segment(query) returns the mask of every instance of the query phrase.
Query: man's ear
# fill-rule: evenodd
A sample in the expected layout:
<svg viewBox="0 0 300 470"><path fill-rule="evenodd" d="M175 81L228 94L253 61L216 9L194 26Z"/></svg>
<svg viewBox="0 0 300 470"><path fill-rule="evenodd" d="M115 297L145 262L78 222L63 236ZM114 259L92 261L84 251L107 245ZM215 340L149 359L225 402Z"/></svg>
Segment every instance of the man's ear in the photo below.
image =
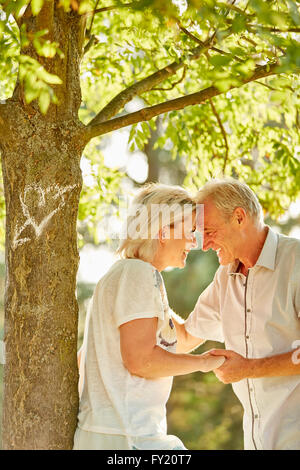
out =
<svg viewBox="0 0 300 470"><path fill-rule="evenodd" d="M234 216L236 221L238 225L242 225L245 221L246 217L246 211L241 207L237 207L234 211Z"/></svg>

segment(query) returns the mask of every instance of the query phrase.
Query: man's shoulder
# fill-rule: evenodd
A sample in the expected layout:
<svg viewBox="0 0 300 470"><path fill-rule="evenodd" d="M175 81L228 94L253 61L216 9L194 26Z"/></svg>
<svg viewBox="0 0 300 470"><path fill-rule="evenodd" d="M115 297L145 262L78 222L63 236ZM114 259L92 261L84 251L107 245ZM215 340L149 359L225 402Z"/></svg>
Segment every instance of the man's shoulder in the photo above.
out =
<svg viewBox="0 0 300 470"><path fill-rule="evenodd" d="M299 239L282 234L278 234L278 249L284 252L292 252L299 253L300 255L300 239Z"/></svg>
<svg viewBox="0 0 300 470"><path fill-rule="evenodd" d="M231 264L225 265L219 265L214 275L214 277L211 283L212 285L216 284L220 282L223 284L225 282L227 282L230 277L230 274L235 271L235 264L229 263Z"/></svg>
<svg viewBox="0 0 300 470"><path fill-rule="evenodd" d="M278 248L276 256L276 264L278 268L282 269L286 269L297 282L299 282L300 270L300 241L299 239L279 234L278 237Z"/></svg>

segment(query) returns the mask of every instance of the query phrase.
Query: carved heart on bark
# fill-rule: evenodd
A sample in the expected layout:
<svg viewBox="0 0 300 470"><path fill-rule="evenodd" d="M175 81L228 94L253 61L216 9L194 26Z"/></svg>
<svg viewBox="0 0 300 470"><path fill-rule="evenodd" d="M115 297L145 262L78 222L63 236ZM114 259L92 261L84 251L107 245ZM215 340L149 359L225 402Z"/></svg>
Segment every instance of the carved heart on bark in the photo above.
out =
<svg viewBox="0 0 300 470"><path fill-rule="evenodd" d="M13 241L13 249L31 240L29 237L19 238L21 234L27 226L32 226L35 232L36 237L39 238L50 220L65 204L65 194L75 188L77 184L60 187L58 184L52 185L44 189L39 184L33 184L25 187L24 194L19 196L23 214L26 220L20 228L17 228ZM33 215L29 206L34 210L40 213ZM49 206L54 208L47 214L44 209L49 210ZM37 208L41 209L38 211L35 210Z"/></svg>

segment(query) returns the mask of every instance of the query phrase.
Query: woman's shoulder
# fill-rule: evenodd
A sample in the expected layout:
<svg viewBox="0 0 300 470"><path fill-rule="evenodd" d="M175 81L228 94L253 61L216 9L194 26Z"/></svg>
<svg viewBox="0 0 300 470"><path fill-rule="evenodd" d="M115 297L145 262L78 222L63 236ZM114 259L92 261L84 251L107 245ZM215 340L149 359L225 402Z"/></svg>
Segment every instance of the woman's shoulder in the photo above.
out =
<svg viewBox="0 0 300 470"><path fill-rule="evenodd" d="M125 259L120 259L120 260L116 262L119 263L119 266L125 268L125 267L129 268L134 267L132 268L147 269L155 269L152 264L146 261L136 258L127 258Z"/></svg>
<svg viewBox="0 0 300 470"><path fill-rule="evenodd" d="M125 283L134 281L137 285L143 283L152 284L157 287L160 287L161 281L162 283L160 274L152 264L143 260L130 258L131 259L122 259L118 260L113 264L102 278L98 282L94 291L101 291L109 286L117 285L121 282Z"/></svg>
<svg viewBox="0 0 300 470"><path fill-rule="evenodd" d="M139 259L131 258L121 259L115 262L110 268L105 277L109 277L128 273L129 274L134 274L138 275L139 274L155 272L156 270L152 264L148 262Z"/></svg>

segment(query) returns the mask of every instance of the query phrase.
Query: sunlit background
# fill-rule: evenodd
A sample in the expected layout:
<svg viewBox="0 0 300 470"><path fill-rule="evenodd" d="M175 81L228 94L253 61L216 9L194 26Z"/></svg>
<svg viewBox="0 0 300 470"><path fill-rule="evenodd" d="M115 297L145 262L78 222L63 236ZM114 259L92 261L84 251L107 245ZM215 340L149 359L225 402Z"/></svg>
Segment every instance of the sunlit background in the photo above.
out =
<svg viewBox="0 0 300 470"><path fill-rule="evenodd" d="M242 409L230 386L220 383L212 373L204 374L197 373L175 378L173 389L168 405L168 420L169 432L178 435L189 449L243 449L242 424ZM169 269L163 273L168 293L170 306L185 319L192 309L199 295L212 279L218 264L215 254L211 250L205 254L199 250L190 253L185 270ZM117 259L114 252L117 245L115 239L112 243L106 240L109 235L102 219L97 226L97 245L92 241L85 243L80 250L80 262L77 280L77 294L80 310L78 344L78 349L82 342L86 309L93 292L95 285ZM149 170L146 156L142 151L130 152L127 145L129 128L114 133L113 137L106 138L102 147L105 165L124 172L127 176L123 181L124 189L132 196L136 190L134 183L141 184L147 180ZM300 209L300 201L292 204L286 214L273 227L278 233L289 220L299 219ZM85 186L95 186L94 172L90 161L83 157L81 165ZM1 340L3 337L3 305L5 266L3 253L1 253L0 276L1 302ZM111 233L117 233L121 228L122 220L114 216L107 227ZM292 224L289 235L300 239L300 226ZM196 352L202 352L215 346L220 347L218 343L208 342ZM167 172L161 176L164 183L171 183ZM1 397L2 399L2 378L3 368L1 365Z"/></svg>
<svg viewBox="0 0 300 470"><path fill-rule="evenodd" d="M188 449L229 449L238 450L243 448L242 408L234 394L230 385L225 385L218 381L213 373L204 374L196 373L185 376L176 377L167 410L168 432L177 435L184 443ZM153 169L159 177L158 181L168 184L182 184L184 180L186 160L171 156L172 143L166 141L163 148L158 149L154 161L149 164L155 141L160 134L152 132L149 152L133 149L128 144L131 128L124 128L90 143L86 154L82 157L81 166L85 188L94 188L93 198L99 206L103 205L100 198L110 188L99 184L99 174L108 169L122 176L113 184L119 184L123 193L130 199L144 182L153 181ZM119 233L123 221L117 214L116 207L122 215L123 208L115 203L107 204L105 216L90 220L86 217L78 218L78 241L80 252L80 262L77 279L77 295L79 310L78 349L82 343L86 310L96 284L116 260L114 252L117 246L117 240L110 235ZM163 274L171 308L184 318L191 312L200 294L211 281L218 266L217 256L211 250L205 253L200 250L194 250L189 255L186 266L183 270L175 269L167 269ZM289 210L275 222L266 217L266 223L271 225L275 231L300 239L300 199L290 205ZM82 114L82 122L90 120L94 102L93 95L97 91L95 75L88 71L83 73L82 79L90 79L95 88L86 93L91 102L81 109ZM0 251L0 339L3 339L4 295L5 276L4 253ZM135 99L125 105L125 112L132 113L146 105L139 99ZM202 352L215 346L220 347L219 343L207 342L196 352ZM2 381L3 367L0 365L0 412L2 412ZM187 4L186 0L174 0L183 13ZM233 133L225 117L223 122L228 136ZM107 41L107 35L100 33L98 37L99 43ZM244 168L251 168L251 155L247 162L238 162L244 164ZM200 172L206 170L208 159L207 154ZM111 22L104 17L103 24L108 29ZM299 160L299 147L296 148L294 157ZM252 97L248 90L249 95L244 95L243 103ZM86 211L95 209L92 204ZM230 100L231 92L225 95ZM0 88L0 99L4 97ZM206 133L211 134L211 129ZM264 106L263 102L258 104Z"/></svg>
<svg viewBox="0 0 300 470"><path fill-rule="evenodd" d="M113 168L120 168L134 181L141 184L146 181L148 174L148 164L146 155L142 151L130 152L127 143L130 129L126 128L115 132L113 137L108 138L102 150L104 156L105 166ZM102 245L97 248L94 244L87 244L80 250L80 264L78 274L78 282L97 283L100 278L104 275L116 259L112 250ZM287 212L279 218L278 225L272 224L273 229L279 233L282 231L280 225L285 223L290 219L297 219L300 214L300 200L292 203ZM87 159L83 158L81 162L81 167L85 185L94 185L94 180L90 163ZM103 220L97 228L99 240L103 242L113 232L107 233L103 230ZM292 226L289 232L289 236L300 239L300 225ZM122 219L114 219L113 233L118 233L122 225ZM131 184L127 182L129 194L134 194L137 189L134 189ZM138 109L132 105L127 111L132 112ZM166 174L166 183L171 183L168 179ZM112 230L111 224L109 229Z"/></svg>

